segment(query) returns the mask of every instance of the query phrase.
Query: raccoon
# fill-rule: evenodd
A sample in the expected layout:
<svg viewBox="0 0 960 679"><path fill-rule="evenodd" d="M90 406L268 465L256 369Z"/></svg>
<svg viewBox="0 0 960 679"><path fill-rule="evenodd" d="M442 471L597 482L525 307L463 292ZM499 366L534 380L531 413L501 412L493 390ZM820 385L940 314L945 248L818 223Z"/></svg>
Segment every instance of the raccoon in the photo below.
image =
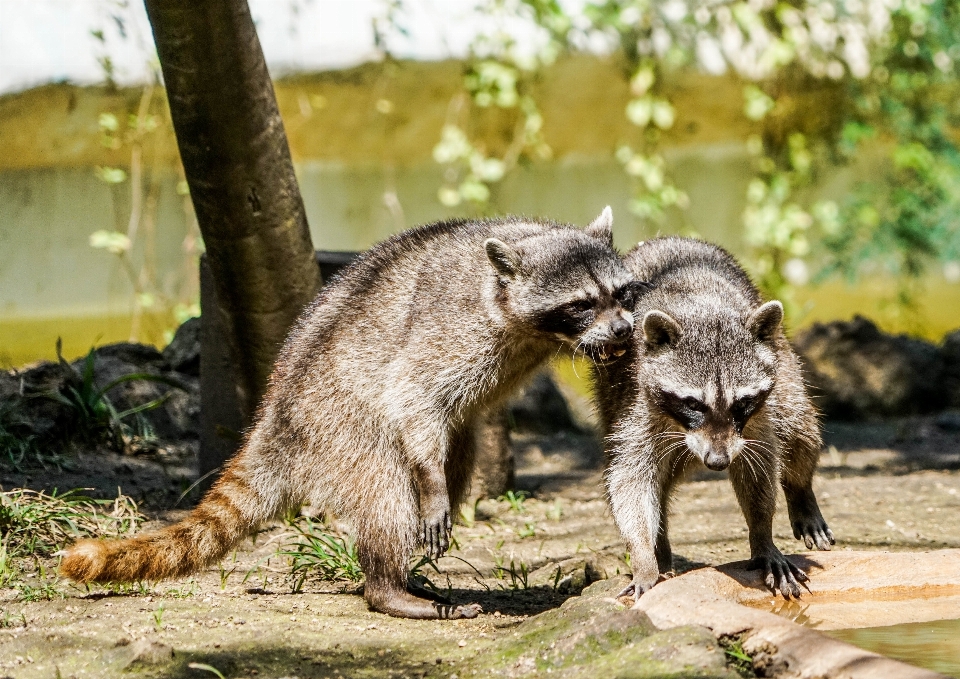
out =
<svg viewBox="0 0 960 679"><path fill-rule="evenodd" d="M609 207L585 229L519 218L438 223L402 233L372 248L327 285L295 325L282 348L262 404L242 446L195 510L183 521L158 532L120 541L84 540L70 547L62 558L61 572L78 582L122 582L181 577L218 560L250 530L285 511L309 504L352 525L365 578L365 597L371 608L394 616L414 618L470 618L479 613L477 604L455 606L417 596L408 589L408 563L419 545L434 559L447 551L454 512L467 491L474 460L472 425L564 346L605 364L624 354L633 329L633 304L641 287L612 246L612 215Z"/></svg>
<svg viewBox="0 0 960 679"><path fill-rule="evenodd" d="M749 528L750 568L763 570L766 585L786 598L799 596L808 576L785 558L773 542L772 527L778 483L784 488L793 535L811 549L829 550L835 539L822 516L811 485L822 444L817 414L804 388L798 360L782 330L783 308L779 301L765 302L735 259L720 247L694 239L667 237L641 243L624 258L635 276L655 286L640 297L634 313L640 324L624 360L612 366L595 368L598 410L606 436L607 467L605 479L613 516L628 546L635 577L624 593L638 597L673 570L667 527L667 507L670 494L686 470L699 462L712 470L727 470Z"/></svg>

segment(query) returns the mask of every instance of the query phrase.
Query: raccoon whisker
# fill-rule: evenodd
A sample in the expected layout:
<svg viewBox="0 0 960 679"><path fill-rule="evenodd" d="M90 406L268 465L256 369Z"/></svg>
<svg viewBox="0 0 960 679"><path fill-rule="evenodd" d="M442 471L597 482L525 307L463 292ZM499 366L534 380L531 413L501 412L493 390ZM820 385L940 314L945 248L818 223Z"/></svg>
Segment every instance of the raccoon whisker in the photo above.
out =
<svg viewBox="0 0 960 679"><path fill-rule="evenodd" d="M686 458L692 454L688 448L685 448L680 454L676 456L671 467L671 473L675 475L677 464L683 461L680 465L681 473L686 465Z"/></svg>
<svg viewBox="0 0 960 679"><path fill-rule="evenodd" d="M686 434L683 432L670 431L666 431L657 434L651 437L651 441L655 441L662 438L685 438Z"/></svg>
<svg viewBox="0 0 960 679"><path fill-rule="evenodd" d="M745 444L750 445L756 445L761 447L765 451L771 454L775 452L772 446L768 443L764 441L753 439L744 439Z"/></svg>
<svg viewBox="0 0 960 679"><path fill-rule="evenodd" d="M664 459L672 453L679 449L685 448L685 441L677 441L672 443L658 453L658 462Z"/></svg>
<svg viewBox="0 0 960 679"><path fill-rule="evenodd" d="M745 446L741 453L741 456L745 464L753 477L755 483L759 482L758 474L755 465L755 461L752 456L757 452L747 446Z"/></svg>

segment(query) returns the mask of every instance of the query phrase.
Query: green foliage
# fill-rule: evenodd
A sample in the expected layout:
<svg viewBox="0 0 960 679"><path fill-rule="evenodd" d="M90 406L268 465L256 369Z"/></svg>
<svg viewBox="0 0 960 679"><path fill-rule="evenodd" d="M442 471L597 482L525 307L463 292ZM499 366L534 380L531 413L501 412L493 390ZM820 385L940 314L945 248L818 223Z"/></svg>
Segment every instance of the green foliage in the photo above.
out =
<svg viewBox="0 0 960 679"><path fill-rule="evenodd" d="M99 536L119 536L133 534L144 519L133 500L120 494L115 500L98 500L80 495L75 491L48 494L28 489L16 489L0 493L0 587L9 587L17 590L18 598L30 601L62 597L58 579L45 560L55 556L67 543L80 538Z"/></svg>
<svg viewBox="0 0 960 679"><path fill-rule="evenodd" d="M529 495L526 491L519 491L507 490L505 494L499 497L497 501L509 503L510 511L521 514L526 512L524 504Z"/></svg>
<svg viewBox="0 0 960 679"><path fill-rule="evenodd" d="M523 159L549 158L533 84L558 55L606 43L632 94L624 113L636 131L614 153L635 185L631 211L657 230L670 210L683 212L690 200L673 182L659 146L680 115L665 85L686 69L739 78L744 92L743 114L751 131L745 142L752 155L755 175L749 185L743 227L749 265L767 293L785 298L789 309L791 288L832 275L892 274L904 281L900 299L907 302L912 284L934 261L960 262L960 150L950 129L960 126L957 69L960 58L960 5L950 0L760 2L711 3L700 0L594 0L578 14L569 13L557 2L545 0L487 0L479 5L496 28L473 41L463 83L434 156L444 169L440 200L451 207L467 200L482 208L492 197L491 189ZM812 202L808 196L825 169L868 158L881 179L857 186L849 200ZM514 113L516 124L507 150L496 155L471 138L472 123L492 107ZM505 27L509 20L530 23L540 33L521 47Z"/></svg>
<svg viewBox="0 0 960 679"><path fill-rule="evenodd" d="M279 553L291 558L291 574L294 579L293 592L300 591L306 578L311 574L315 574L323 580L357 582L364 579L356 547L352 539L341 537L325 530L308 517L301 517L290 525L296 531L293 540L288 542Z"/></svg>
<svg viewBox="0 0 960 679"><path fill-rule="evenodd" d="M0 493L0 532L9 559L24 556L49 556L64 547L67 542L84 537L97 536L119 536L133 533L144 519L133 500L121 494L115 500L100 500L82 496L75 489L58 495L20 488Z"/></svg>
<svg viewBox="0 0 960 679"><path fill-rule="evenodd" d="M495 563L493 571L494 577L503 582L500 588L514 590L525 590L529 588L529 567L522 559L518 564L512 556L508 565L506 565L502 554L495 554L494 559Z"/></svg>
<svg viewBox="0 0 960 679"><path fill-rule="evenodd" d="M727 663L731 667L742 677L749 678L757 677L753 667L753 660L751 656L744 651L741 637L735 636L728 636L719 638L719 642L724 651Z"/></svg>
<svg viewBox="0 0 960 679"><path fill-rule="evenodd" d="M106 443L118 450L126 449L126 440L133 431L123 420L161 406L170 396L170 391L156 399L123 411L118 411L107 395L109 391L123 383L133 381L148 381L162 383L175 388L186 389L183 385L175 379L148 373L133 373L118 377L101 388L96 385L94 372L96 351L92 348L84 360L82 369L78 371L62 357L62 340L58 338L56 346L57 357L66 377L62 390L46 392L44 396L65 406L70 410L76 434L89 444Z"/></svg>

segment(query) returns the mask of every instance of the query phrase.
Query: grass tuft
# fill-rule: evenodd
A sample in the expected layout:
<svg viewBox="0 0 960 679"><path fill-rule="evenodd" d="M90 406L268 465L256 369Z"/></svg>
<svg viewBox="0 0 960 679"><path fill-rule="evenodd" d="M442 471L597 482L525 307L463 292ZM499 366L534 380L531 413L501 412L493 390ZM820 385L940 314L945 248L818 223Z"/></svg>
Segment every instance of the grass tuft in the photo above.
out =
<svg viewBox="0 0 960 679"><path fill-rule="evenodd" d="M0 586L16 589L20 600L36 600L57 598L62 596L56 574L48 560L75 539L98 536L120 536L134 533L144 519L133 500L121 494L115 500L98 500L80 495L76 490L60 494L55 491L51 494L27 489L14 489L0 494Z"/></svg>
<svg viewBox="0 0 960 679"><path fill-rule="evenodd" d="M291 574L294 579L293 592L299 592L308 576L312 574L323 580L357 582L364 579L355 544L349 537L342 537L326 530L308 517L301 517L290 524L295 532L293 538L282 547L278 554L291 558Z"/></svg>
<svg viewBox="0 0 960 679"><path fill-rule="evenodd" d="M727 665L736 671L739 676L750 679L754 678L757 676L754 670L752 657L743 649L742 640L742 636L724 636L719 639L719 643L724 651Z"/></svg>

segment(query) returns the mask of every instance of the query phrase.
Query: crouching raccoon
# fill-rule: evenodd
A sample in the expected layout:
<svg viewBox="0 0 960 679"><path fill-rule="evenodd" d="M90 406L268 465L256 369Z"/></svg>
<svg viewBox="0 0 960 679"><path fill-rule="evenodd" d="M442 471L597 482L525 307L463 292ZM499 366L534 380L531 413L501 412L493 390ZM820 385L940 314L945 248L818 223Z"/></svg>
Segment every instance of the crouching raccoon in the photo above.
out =
<svg viewBox="0 0 960 679"><path fill-rule="evenodd" d="M727 470L748 526L752 569L762 569L767 586L788 598L799 596L808 576L787 560L773 542L772 527L778 483L784 489L793 534L810 549L829 550L835 540L820 511L811 484L822 446L817 415L803 384L799 363L782 330L783 308L779 301L763 303L759 292L733 258L721 248L695 239L669 237L643 242L626 256L627 265L637 278L654 284L638 301L635 312L638 328L626 354L619 362L594 368L598 406L606 437L607 460L606 485L615 520L628 546L635 578L624 593L638 597L673 570L667 527L667 504L672 491L686 470L699 462L713 470Z"/></svg>

